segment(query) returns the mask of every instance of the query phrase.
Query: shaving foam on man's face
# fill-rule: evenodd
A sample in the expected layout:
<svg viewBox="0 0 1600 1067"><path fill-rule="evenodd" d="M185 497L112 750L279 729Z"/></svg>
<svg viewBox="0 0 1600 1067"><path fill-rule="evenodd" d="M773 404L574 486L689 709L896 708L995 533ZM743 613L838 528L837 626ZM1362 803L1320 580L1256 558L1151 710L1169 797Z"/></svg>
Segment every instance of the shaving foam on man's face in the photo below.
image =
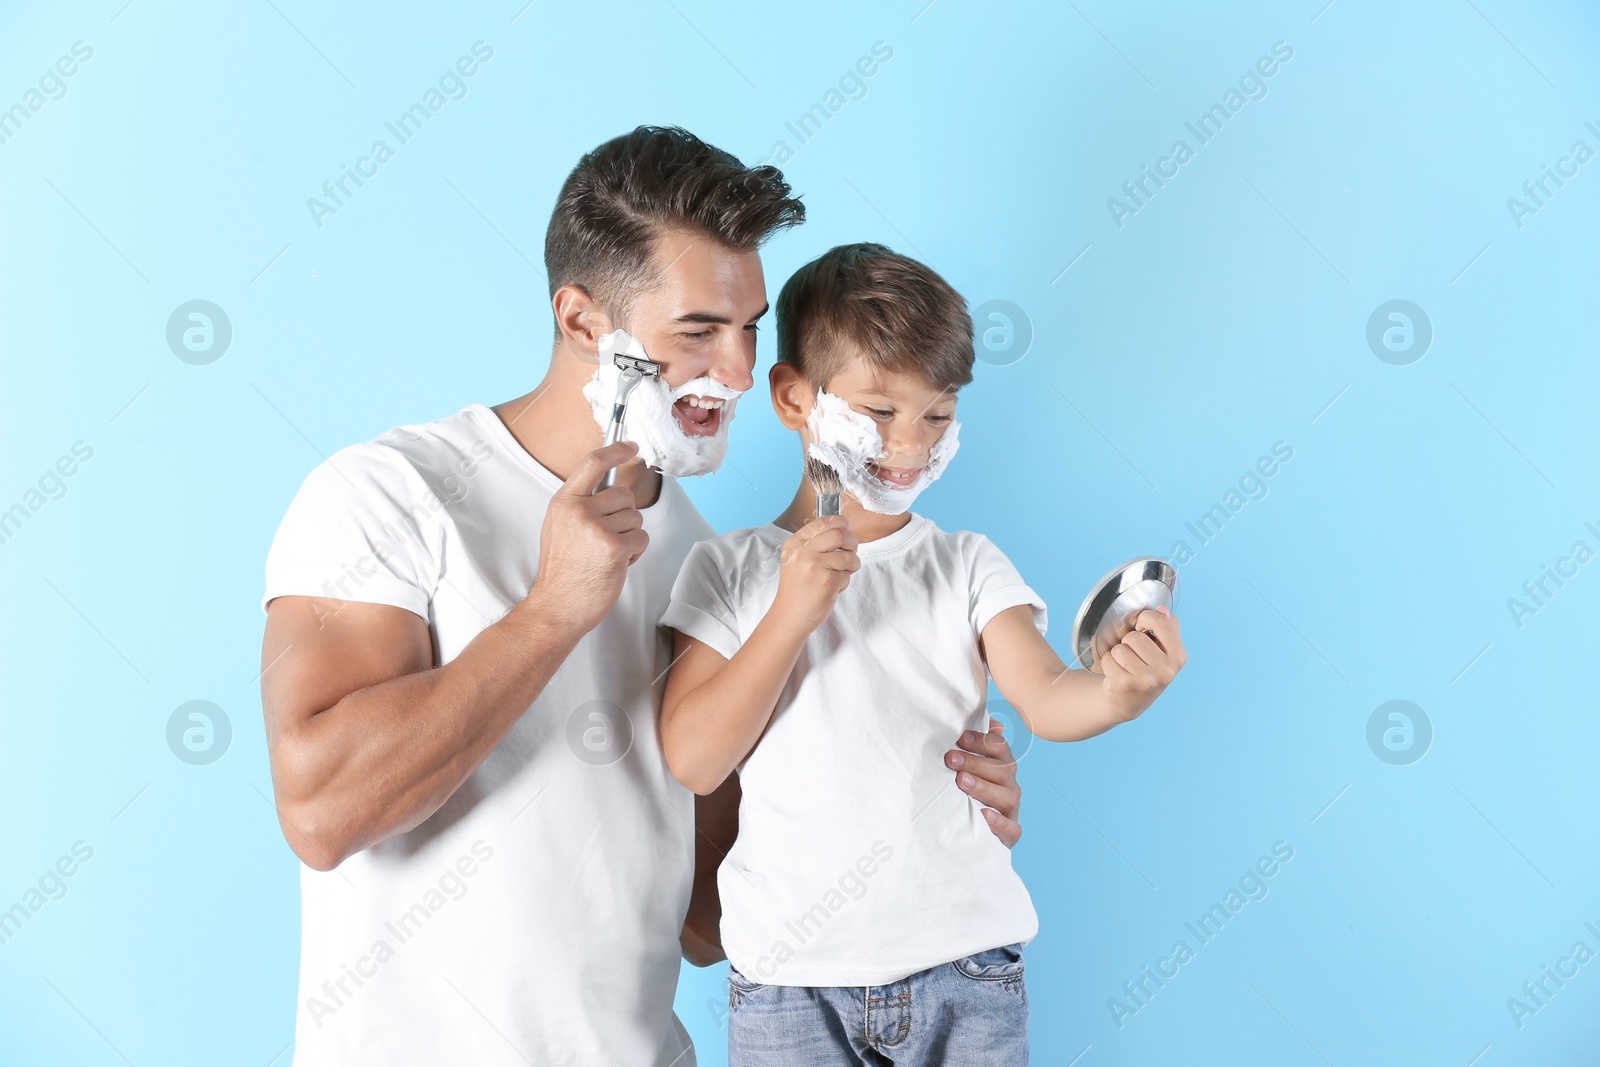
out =
<svg viewBox="0 0 1600 1067"><path fill-rule="evenodd" d="M903 514L926 487L939 478L959 448L959 423L951 416L938 440L930 446L925 464L908 468L887 467L883 462L891 458L872 418L856 411L842 398L819 388L806 424L809 439L808 454L827 464L839 473L844 489L869 511L891 515Z"/></svg>
<svg viewBox="0 0 1600 1067"><path fill-rule="evenodd" d="M698 476L716 471L727 448L727 428L733 417L736 401L742 393L703 375L673 388L661 377L642 379L632 391L623 420L622 439L638 444L640 457L650 467L672 477ZM612 358L616 353L650 359L639 340L618 329L599 338L599 364L595 374L582 390L602 431L608 428L621 371Z"/></svg>

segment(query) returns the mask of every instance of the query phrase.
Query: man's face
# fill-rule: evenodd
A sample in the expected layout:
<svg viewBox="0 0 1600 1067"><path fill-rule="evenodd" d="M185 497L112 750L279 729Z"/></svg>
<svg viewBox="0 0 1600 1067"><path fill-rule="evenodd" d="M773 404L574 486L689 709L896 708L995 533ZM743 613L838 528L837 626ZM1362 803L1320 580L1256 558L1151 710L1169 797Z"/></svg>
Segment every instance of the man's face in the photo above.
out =
<svg viewBox="0 0 1600 1067"><path fill-rule="evenodd" d="M757 322L767 311L764 277L758 252L735 252L700 234L670 229L657 238L653 252L659 283L637 299L626 330L639 340L652 360L662 364L665 383L673 390L703 376L740 393L751 388L756 357ZM689 394L675 400L672 413L685 435L715 437L723 425L722 400Z"/></svg>

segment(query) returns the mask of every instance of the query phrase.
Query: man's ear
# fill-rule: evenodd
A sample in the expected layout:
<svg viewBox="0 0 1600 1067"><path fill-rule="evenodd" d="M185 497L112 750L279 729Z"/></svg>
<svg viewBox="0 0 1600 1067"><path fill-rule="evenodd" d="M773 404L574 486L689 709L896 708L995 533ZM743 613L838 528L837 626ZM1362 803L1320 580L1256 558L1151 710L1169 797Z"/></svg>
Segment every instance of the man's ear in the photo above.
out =
<svg viewBox="0 0 1600 1067"><path fill-rule="evenodd" d="M585 290L575 285L564 285L552 296L552 307L559 335L563 343L582 356L590 365L598 361L598 339L615 329L609 316Z"/></svg>
<svg viewBox="0 0 1600 1067"><path fill-rule="evenodd" d="M769 371L769 382L774 409L781 424L789 430L798 431L805 426L815 399L815 390L808 379L792 363L777 361Z"/></svg>

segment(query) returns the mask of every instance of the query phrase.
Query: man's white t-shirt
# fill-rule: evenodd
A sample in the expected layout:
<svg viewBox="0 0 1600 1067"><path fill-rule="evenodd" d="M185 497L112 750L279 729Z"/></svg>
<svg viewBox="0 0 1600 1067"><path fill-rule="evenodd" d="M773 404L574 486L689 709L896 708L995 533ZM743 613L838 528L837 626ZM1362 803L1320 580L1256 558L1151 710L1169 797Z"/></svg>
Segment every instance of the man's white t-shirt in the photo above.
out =
<svg viewBox="0 0 1600 1067"><path fill-rule="evenodd" d="M672 1008L694 859L694 797L669 774L658 743L657 712L671 641L657 625L679 567L693 544L713 533L672 478L663 478L660 499L642 514L651 540L609 616L582 640L502 742L442 807L416 828L366 849L328 873L302 866L302 944L294 1062L298 1067L457 1064L691 1067L695 1056ZM285 594L322 598L316 610L333 611L340 599L394 605L427 620L437 664L449 663L482 630L524 598L537 574L542 521L560 480L526 453L492 409L476 404L440 421L392 430L373 441L341 450L309 474L278 530L267 560L264 604Z"/></svg>
<svg viewBox="0 0 1600 1067"><path fill-rule="evenodd" d="M1046 606L1001 552L981 534L942 531L926 518L914 516L901 531L859 546L861 565L825 623L808 638L760 741L738 770L743 794L737 841L719 868L723 944L732 965L756 983L804 986L881 985L976 952L1033 938L1038 918L1010 857L981 814L982 805L958 789L943 759L963 730L987 730L987 673L978 648L981 631L999 611L1027 603L1042 633ZM732 659L774 602L785 529L770 525L727 534L693 546L662 621Z"/></svg>

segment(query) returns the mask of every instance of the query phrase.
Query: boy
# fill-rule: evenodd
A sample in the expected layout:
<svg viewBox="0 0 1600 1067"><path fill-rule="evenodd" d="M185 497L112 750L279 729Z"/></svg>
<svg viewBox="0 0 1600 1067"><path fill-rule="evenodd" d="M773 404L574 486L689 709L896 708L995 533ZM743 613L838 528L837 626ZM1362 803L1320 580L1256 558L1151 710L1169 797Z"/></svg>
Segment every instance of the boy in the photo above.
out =
<svg viewBox="0 0 1600 1067"><path fill-rule="evenodd" d="M972 380L972 326L962 298L932 270L877 244L837 247L795 272L777 300L778 359L769 376L779 421L800 433L808 455L830 460L845 485L842 515L816 519L816 493L806 479L775 523L698 543L684 563L662 622L675 630L676 649L662 708L660 741L677 780L705 795L737 768L743 792L737 841L719 869L723 943L729 959L731 1064L915 1063L1020 1064L1027 1060L1027 1012L1020 947L1038 931L1031 900L973 800L947 786L941 755L962 729L984 729L987 672L1039 738L1084 739L1137 716L1154 701L1185 662L1175 617L1152 611L1103 661L1104 676L1066 668L1043 637L1046 607L999 550L980 534L945 532L907 510L915 496L941 473L957 448L956 392Z"/></svg>

